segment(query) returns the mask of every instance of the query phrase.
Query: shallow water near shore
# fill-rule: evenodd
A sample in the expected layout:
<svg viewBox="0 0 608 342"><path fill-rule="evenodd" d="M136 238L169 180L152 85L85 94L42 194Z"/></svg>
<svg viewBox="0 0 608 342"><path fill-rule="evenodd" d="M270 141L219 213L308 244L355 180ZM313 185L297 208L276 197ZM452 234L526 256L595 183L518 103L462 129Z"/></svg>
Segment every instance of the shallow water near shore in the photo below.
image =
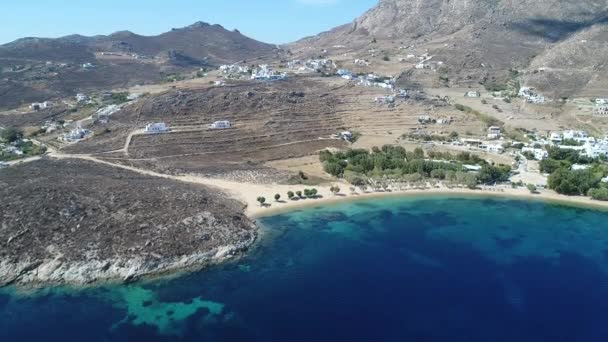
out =
<svg viewBox="0 0 608 342"><path fill-rule="evenodd" d="M108 286L83 290L51 289L32 295L20 295L9 289L0 293L0 341L337 341L608 341L608 213L539 202L492 198L423 197L374 199L303 209L262 219L263 238L247 256L237 261L173 279L122 286Z"/></svg>

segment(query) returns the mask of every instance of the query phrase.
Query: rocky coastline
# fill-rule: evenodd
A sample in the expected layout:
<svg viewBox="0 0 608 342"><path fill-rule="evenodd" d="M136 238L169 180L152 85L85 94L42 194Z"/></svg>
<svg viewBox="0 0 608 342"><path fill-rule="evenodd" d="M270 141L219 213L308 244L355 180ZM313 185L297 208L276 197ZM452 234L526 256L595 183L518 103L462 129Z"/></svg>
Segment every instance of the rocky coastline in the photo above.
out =
<svg viewBox="0 0 608 342"><path fill-rule="evenodd" d="M56 160L43 158L42 160L0 170L0 274L0 286L39 287L58 285L87 285L112 282L132 282L142 278L165 275L182 270L197 269L238 257L248 250L257 239L258 227L244 214L244 204L233 199L217 188L140 174L131 171L81 160Z"/></svg>
<svg viewBox="0 0 608 342"><path fill-rule="evenodd" d="M246 240L215 248L209 251L196 253L179 257L164 257L157 255L149 255L130 258L116 257L104 260L66 261L62 256L58 256L53 259L47 259L20 261L0 260L0 287L12 286L21 287L53 286L62 285L81 286L96 285L106 283L129 283L145 278L165 275L169 273L190 270L197 270L209 266L222 263L239 257L248 251L257 239L257 234L254 233Z"/></svg>

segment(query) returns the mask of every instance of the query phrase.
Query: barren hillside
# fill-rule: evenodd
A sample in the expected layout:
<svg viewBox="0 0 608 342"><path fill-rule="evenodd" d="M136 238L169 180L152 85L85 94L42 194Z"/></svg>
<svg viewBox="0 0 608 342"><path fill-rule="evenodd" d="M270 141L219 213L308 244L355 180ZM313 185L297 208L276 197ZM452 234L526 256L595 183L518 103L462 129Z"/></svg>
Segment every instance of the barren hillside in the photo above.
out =
<svg viewBox="0 0 608 342"><path fill-rule="evenodd" d="M553 88L563 88L566 95L593 92L597 81L591 73L575 74L580 68L604 73L608 59L608 47L601 37L606 36L608 21L608 3L604 1L588 0L578 1L556 0L494 0L490 1L450 0L381 0L378 5L349 24L293 44L290 48L299 53L316 53L320 50L327 50L330 55L340 55L347 51L364 58L368 50L381 54L403 57L407 54L425 52L444 63L445 77L450 79L451 84L472 85L492 79L503 79L509 69L533 71L538 65L561 70L544 78L530 78L532 83L546 90ZM430 86L422 71L414 71L411 78Z"/></svg>
<svg viewBox="0 0 608 342"><path fill-rule="evenodd" d="M75 35L55 39L41 38L25 38L0 46L0 108L13 107L28 101L42 101L57 97L71 96L81 92L131 86L142 83L159 82L166 75L197 70L202 67L212 67L225 63L232 63L245 60L255 61L260 58L274 58L279 50L273 45L263 43L244 36L237 31L229 31L220 26L199 22L185 28L175 29L157 36L142 36L126 31L118 32L108 36L87 37ZM11 84L22 89L17 93L2 89L9 88ZM81 66L86 63L92 63L88 69Z"/></svg>

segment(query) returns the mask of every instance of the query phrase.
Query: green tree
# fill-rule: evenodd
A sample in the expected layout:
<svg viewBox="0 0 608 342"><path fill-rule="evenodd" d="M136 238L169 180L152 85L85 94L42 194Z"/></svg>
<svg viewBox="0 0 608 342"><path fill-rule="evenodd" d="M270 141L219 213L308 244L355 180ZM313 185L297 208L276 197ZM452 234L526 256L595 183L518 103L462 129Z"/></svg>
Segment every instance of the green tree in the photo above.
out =
<svg viewBox="0 0 608 342"><path fill-rule="evenodd" d="M302 198L302 191L296 191L296 195L300 198Z"/></svg>
<svg viewBox="0 0 608 342"><path fill-rule="evenodd" d="M414 159L424 159L424 152L422 148L418 147L414 149Z"/></svg>
<svg viewBox="0 0 608 342"><path fill-rule="evenodd" d="M280 194L275 194L274 198L277 203L280 199L281 197L281 196Z"/></svg>
<svg viewBox="0 0 608 342"><path fill-rule="evenodd" d="M330 191L335 195L336 195L340 192L340 188L337 186L333 185L330 187Z"/></svg>
<svg viewBox="0 0 608 342"><path fill-rule="evenodd" d="M608 188L596 188L589 190L588 194L592 199L602 201L608 201Z"/></svg>
<svg viewBox="0 0 608 342"><path fill-rule="evenodd" d="M260 196L260 197L257 198L257 200L260 204L260 206L263 206L264 205L266 201L265 197Z"/></svg>
<svg viewBox="0 0 608 342"><path fill-rule="evenodd" d="M537 193L537 187L533 184L527 184L527 188L530 192L534 194L535 193Z"/></svg>
<svg viewBox="0 0 608 342"><path fill-rule="evenodd" d="M340 177L344 172L344 167L341 163L329 161L326 161L323 163L324 171L331 175L336 177Z"/></svg>
<svg viewBox="0 0 608 342"><path fill-rule="evenodd" d="M295 195L293 191L288 191L287 195L288 197L288 199L292 199Z"/></svg>
<svg viewBox="0 0 608 342"><path fill-rule="evenodd" d="M601 181L602 173L594 173L592 169L582 170L570 170L566 168L560 168L550 175L548 182L549 188L550 188L561 194L570 195L584 195L588 194L589 190L594 188L598 188Z"/></svg>
<svg viewBox="0 0 608 342"><path fill-rule="evenodd" d="M22 139L23 137L23 132L20 130L14 127L10 127L0 131L0 138L4 141L8 143L11 143Z"/></svg>

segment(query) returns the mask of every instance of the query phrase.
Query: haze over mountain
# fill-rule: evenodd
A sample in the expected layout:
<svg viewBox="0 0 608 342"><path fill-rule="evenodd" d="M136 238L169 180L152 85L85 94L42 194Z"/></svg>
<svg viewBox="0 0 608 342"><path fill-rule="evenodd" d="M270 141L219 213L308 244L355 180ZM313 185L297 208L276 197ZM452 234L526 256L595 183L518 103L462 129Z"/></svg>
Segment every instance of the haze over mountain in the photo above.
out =
<svg viewBox="0 0 608 342"><path fill-rule="evenodd" d="M378 5L349 24L298 42L296 46L311 46L330 48L338 44L345 45L354 51L372 48L388 48L405 45L427 48L435 58L446 62L451 80L459 83L476 82L499 75L510 68L523 69L531 67L542 68L547 72L542 75L535 74L528 77L530 83L545 88L561 88L566 94L596 87L594 74L608 71L608 46L606 42L608 30L608 5L607 1L589 0L574 1L564 0L493 0L476 1L466 0L381 0ZM571 75L573 70L591 71L584 75Z"/></svg>
<svg viewBox="0 0 608 342"><path fill-rule="evenodd" d="M278 51L275 45L263 43L247 37L236 31L228 31L221 26L198 22L185 28L175 29L157 36L143 36L127 31L122 31L106 36L96 36L90 37L74 35L53 39L47 38L25 38L0 46L0 69L3 73L0 83L0 105L11 106L30 101L39 101L49 97L66 95L81 91L128 86L146 82L155 82L161 80L163 76L202 67L213 67L221 64L272 56ZM90 62L94 67L83 71L81 65Z"/></svg>

